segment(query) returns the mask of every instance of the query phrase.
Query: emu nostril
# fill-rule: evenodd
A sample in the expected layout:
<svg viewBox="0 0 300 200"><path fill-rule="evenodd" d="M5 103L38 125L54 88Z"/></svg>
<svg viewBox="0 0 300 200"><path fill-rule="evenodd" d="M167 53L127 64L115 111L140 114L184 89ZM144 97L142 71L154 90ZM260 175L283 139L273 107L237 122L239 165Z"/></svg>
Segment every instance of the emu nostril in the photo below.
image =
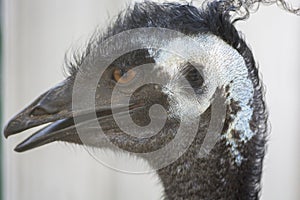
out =
<svg viewBox="0 0 300 200"><path fill-rule="evenodd" d="M58 111L55 109L53 109L41 106L42 105L37 105L39 106L34 107L30 114L30 116L36 116L47 115L56 113Z"/></svg>
<svg viewBox="0 0 300 200"><path fill-rule="evenodd" d="M48 112L43 108L39 107L36 107L31 111L30 116L37 116L46 115L50 113L46 113Z"/></svg>

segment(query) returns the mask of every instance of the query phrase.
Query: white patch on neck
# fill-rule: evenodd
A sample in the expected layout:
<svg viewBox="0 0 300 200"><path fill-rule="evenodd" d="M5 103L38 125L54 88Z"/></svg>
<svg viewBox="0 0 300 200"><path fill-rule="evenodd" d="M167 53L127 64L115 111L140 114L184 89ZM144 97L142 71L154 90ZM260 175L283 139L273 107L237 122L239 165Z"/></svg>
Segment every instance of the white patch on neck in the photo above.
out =
<svg viewBox="0 0 300 200"><path fill-rule="evenodd" d="M244 158L238 149L239 145L246 143L253 137L254 133L250 128L250 123L253 112L251 105L254 93L253 85L249 77L247 68L243 57L233 48L215 35L209 34L201 34L195 37L178 38L169 42L164 41L166 44L164 50L148 51L154 58L156 62L156 67L166 73L170 76L170 80L163 91L170 97L170 103L172 115L176 117L193 117L201 115L211 104L212 97L217 88L222 88L229 87L229 94L226 100L226 104L230 105L231 99L238 103L238 106L241 108L233 118L233 120L228 129L222 136L228 145L237 165L241 164ZM182 78L181 73L187 62L197 66L202 66L201 70L204 80L204 89L203 94L197 96L197 103L185 89L192 86L186 85L182 85L182 81L177 81ZM232 137L231 130L238 131L240 134L238 139Z"/></svg>

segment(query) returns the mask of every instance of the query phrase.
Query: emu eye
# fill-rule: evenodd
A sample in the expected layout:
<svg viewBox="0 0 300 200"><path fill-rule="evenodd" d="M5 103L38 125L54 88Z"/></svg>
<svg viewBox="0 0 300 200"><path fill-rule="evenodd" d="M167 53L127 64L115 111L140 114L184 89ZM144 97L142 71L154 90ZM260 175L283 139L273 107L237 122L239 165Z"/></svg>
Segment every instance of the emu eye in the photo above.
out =
<svg viewBox="0 0 300 200"><path fill-rule="evenodd" d="M115 69L113 72L113 77L116 82L123 84L127 83L134 79L135 75L136 77L136 73L133 69L126 71L124 71L120 69Z"/></svg>

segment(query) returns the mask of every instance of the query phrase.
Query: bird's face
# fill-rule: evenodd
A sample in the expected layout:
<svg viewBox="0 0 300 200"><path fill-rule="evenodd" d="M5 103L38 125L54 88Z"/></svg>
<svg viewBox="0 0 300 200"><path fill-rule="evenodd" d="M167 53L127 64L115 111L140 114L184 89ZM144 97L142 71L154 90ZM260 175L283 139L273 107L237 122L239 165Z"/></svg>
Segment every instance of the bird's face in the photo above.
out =
<svg viewBox="0 0 300 200"><path fill-rule="evenodd" d="M33 127L51 122L51 124L38 131L16 147L16 151L24 151L30 149L55 141L63 141L81 144L84 143L78 134L75 126L85 127L86 135L84 136L85 144L100 147L105 147L108 141L112 142L116 145L129 151L140 152L144 151L148 148L157 148L154 143L155 137L147 140L143 139L138 139L125 133L120 129L113 116L114 114L122 120L125 113L130 115L134 123L140 126L145 126L150 123L149 113L149 108L156 104L160 104L164 108L168 107L167 95L162 92L162 86L155 84L144 84L139 87L149 74L161 75L158 70L154 70L155 60L149 55L148 50L138 50L123 55L112 62L108 67L101 69L102 67L94 63L101 71L101 79L99 79L96 91L94 93L96 119L92 114L92 108L88 107L75 111L72 102L73 91L76 75L81 76L79 87L76 91L88 91L89 80L96 77L92 70L88 70L78 71L56 86L52 88L40 96L30 105L14 117L8 124L5 129L5 136L7 137ZM107 138L96 139L94 136L96 128L89 125L90 122L97 121L101 127ZM148 63L148 70L138 70L134 68ZM83 63L81 69L85 68L89 69L91 63ZM129 98L129 104L124 105ZM78 95L83 97L84 92ZM143 133L139 132L140 136L143 137ZM86 102L86 97L82 100Z"/></svg>
<svg viewBox="0 0 300 200"><path fill-rule="evenodd" d="M254 111L255 85L258 78L256 74L250 74L254 64L251 53L236 35L222 36L213 35L215 27L223 34L221 25L217 26L207 26L209 22L215 23L214 19L205 23L205 17L215 17L209 13L201 17L196 8L191 6L182 7L171 4L162 5L149 3L144 3L134 8L127 18L117 21L115 26L108 30L108 34L91 43L83 57L75 66L70 68L70 74L64 81L43 94L11 120L6 127L4 133L6 137L46 123L52 123L41 129L17 146L15 150L21 152L55 141L62 141L109 149L112 145L129 152L137 153L154 152L169 143L172 148L167 150L179 155L183 153L174 150L179 146L184 146L184 151L191 143L190 139L196 137L202 139L209 130L207 124L210 119L206 112L213 104L215 98L219 95L225 98L224 107L226 107L225 126L215 126L222 129L212 129L220 135L219 139L225 140L229 150L237 163L241 162L243 156L240 151L240 146L248 142L256 133L253 126ZM134 28L165 27L168 20L169 29L177 30L174 25L182 25L180 31L190 34L173 38L167 37L157 43L162 43L162 48L158 49L145 46L115 57L103 50L99 44L109 36ZM109 48L116 50L118 45L124 42L144 42L148 39L144 35L140 38L127 33L129 39ZM178 129L187 134L179 140L179 145L171 142L178 134ZM188 28L188 24L181 24L186 20L196 24ZM187 13L189 17L182 15L177 13ZM227 43L235 44L237 49ZM231 33L236 34L235 28ZM151 31L150 37L155 36ZM195 26L199 29L196 33ZM163 17L166 21L161 21ZM228 28L226 23L224 27ZM205 118L200 120L201 116Z"/></svg>
<svg viewBox="0 0 300 200"><path fill-rule="evenodd" d="M112 61L108 66L104 66L98 49L92 56L87 56L78 68L64 81L40 96L31 104L10 121L5 130L5 135L8 136L36 126L51 122L51 124L38 131L16 147L16 151L24 151L55 141L62 141L102 148L110 148L112 144L125 151L136 153L143 153L156 151L172 141L176 135L179 128L183 122L187 128L206 111L210 107L218 89L224 92L227 85L227 94L221 93L231 99L235 98L241 102L250 100L231 89L235 75L230 76L225 73L238 73L242 75L237 83L249 85L250 95L252 86L247 79L246 67L242 58L235 50L218 38L209 34L200 34L192 41L200 44L199 49L194 47L184 38L178 38L166 42L162 49L140 49L125 54ZM182 45L182 54L189 49L189 53L183 57L175 55L163 49L171 50ZM191 137L198 132L198 126L200 122L196 120L197 126L192 126L191 130L185 128L184 132ZM211 119L205 119L199 129L208 129L204 124ZM96 87L92 87L90 82L97 79ZM227 77L219 77L218 73L222 73ZM201 138L205 136L207 130L202 132ZM209 57L211 51L217 55ZM183 44L188 44L184 48Z"/></svg>

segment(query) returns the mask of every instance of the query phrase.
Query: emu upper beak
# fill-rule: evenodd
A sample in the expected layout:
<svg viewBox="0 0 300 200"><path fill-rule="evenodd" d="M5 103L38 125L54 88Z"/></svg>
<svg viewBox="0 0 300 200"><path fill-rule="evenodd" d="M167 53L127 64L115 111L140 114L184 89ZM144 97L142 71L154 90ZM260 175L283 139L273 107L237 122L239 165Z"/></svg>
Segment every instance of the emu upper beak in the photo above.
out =
<svg viewBox="0 0 300 200"><path fill-rule="evenodd" d="M51 122L51 124L39 130L15 147L15 151L22 152L55 141L65 141L75 143L82 144L79 136L77 133L74 121L74 117L79 116L81 121L78 122L84 122L95 119L88 111L80 113L76 113L72 111L72 81L67 79L66 80L46 92L40 96L30 105L23 110L9 121L4 130L4 134L6 138L10 136L31 128L34 127ZM111 116L111 106L102 105L96 108L96 114L99 121L104 117ZM106 102L105 99L110 98L104 94L100 97ZM107 129L112 128L112 123L107 123ZM120 113L124 107L120 106Z"/></svg>

